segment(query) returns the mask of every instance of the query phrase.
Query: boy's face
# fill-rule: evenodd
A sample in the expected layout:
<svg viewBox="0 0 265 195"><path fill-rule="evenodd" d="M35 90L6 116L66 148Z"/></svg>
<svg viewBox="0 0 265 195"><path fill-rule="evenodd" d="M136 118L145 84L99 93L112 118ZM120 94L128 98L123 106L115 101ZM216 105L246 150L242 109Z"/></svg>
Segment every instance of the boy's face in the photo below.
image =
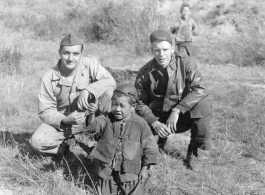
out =
<svg viewBox="0 0 265 195"><path fill-rule="evenodd" d="M190 10L189 7L183 7L183 8L180 13L181 13L181 17L185 19L187 19L188 18L190 14Z"/></svg>
<svg viewBox="0 0 265 195"><path fill-rule="evenodd" d="M112 100L112 104L111 108L112 112L116 119L121 120L126 119L130 117L131 113L135 108L135 106L130 104L129 102L129 98L131 97L122 96L120 97L114 97Z"/></svg>

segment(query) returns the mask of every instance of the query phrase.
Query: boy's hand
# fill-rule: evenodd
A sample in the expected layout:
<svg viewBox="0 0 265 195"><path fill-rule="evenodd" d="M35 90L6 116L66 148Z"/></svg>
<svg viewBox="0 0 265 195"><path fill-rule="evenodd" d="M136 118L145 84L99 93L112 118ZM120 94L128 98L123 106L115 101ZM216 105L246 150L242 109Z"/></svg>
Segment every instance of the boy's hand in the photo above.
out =
<svg viewBox="0 0 265 195"><path fill-rule="evenodd" d="M139 175L139 181L142 182L146 181L147 180L149 176L147 166L144 166L144 168L143 166Z"/></svg>
<svg viewBox="0 0 265 195"><path fill-rule="evenodd" d="M73 112L67 116L62 120L62 123L67 124L75 125L79 125L84 123L86 118L85 117L85 113L83 112L79 112L75 111Z"/></svg>

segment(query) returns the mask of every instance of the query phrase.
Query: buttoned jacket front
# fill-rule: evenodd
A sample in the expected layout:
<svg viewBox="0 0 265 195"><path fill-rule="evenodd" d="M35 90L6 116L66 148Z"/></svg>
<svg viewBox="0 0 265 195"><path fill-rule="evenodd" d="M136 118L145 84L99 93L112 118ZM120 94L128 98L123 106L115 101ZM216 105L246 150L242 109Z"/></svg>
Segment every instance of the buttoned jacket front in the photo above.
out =
<svg viewBox="0 0 265 195"><path fill-rule="evenodd" d="M116 85L115 81L108 71L97 62L97 60L92 57L82 57L79 62L75 76L72 83L67 80L68 79L62 77L59 70L60 60L55 67L46 72L41 79L40 84L38 96L39 102L38 111L40 119L47 124L52 126L58 129L60 128L61 121L65 116L74 111L77 110L77 99L81 91L85 89L95 96L96 99L101 96L106 90L111 89L115 89Z"/></svg>
<svg viewBox="0 0 265 195"><path fill-rule="evenodd" d="M92 156L96 159L110 167L115 154L116 149L118 149L121 140L122 146L122 150L123 160L121 165L122 167L122 171L126 173L130 173L139 174L141 167L157 163L157 157L158 147L150 128L145 120L133 112L130 119L126 120L125 125L124 135L120 138L120 122L110 113L107 117L103 116L98 116L95 120L88 128L90 132L101 132L101 137L96 148L92 151Z"/></svg>

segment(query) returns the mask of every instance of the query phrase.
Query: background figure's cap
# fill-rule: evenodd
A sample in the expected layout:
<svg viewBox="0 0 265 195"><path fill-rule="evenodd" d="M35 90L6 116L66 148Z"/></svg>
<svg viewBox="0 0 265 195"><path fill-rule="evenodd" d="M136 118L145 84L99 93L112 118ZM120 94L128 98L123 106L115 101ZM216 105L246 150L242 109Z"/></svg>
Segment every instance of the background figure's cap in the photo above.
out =
<svg viewBox="0 0 265 195"><path fill-rule="evenodd" d="M152 32L150 36L150 42L153 43L155 41L166 41L170 43L171 45L173 41L172 40L171 34L165 31L161 30L157 30L157 31Z"/></svg>
<svg viewBox="0 0 265 195"><path fill-rule="evenodd" d="M61 46L69 46L82 45L83 43L83 42L80 38L73 34L69 34L67 35L61 40L60 45Z"/></svg>
<svg viewBox="0 0 265 195"><path fill-rule="evenodd" d="M138 94L136 89L133 85L129 83L124 83L126 84L122 84L118 85L116 89L114 90L120 92L132 98L134 102L137 102L138 100Z"/></svg>

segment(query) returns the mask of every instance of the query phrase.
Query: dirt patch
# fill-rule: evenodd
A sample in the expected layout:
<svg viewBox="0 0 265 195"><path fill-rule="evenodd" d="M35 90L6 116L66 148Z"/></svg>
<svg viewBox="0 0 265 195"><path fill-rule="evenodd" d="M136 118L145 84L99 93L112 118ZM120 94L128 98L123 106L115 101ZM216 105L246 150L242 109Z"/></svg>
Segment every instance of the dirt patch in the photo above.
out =
<svg viewBox="0 0 265 195"><path fill-rule="evenodd" d="M0 195L13 195L14 194L12 190L6 189L6 187L4 186L5 185L0 183Z"/></svg>

